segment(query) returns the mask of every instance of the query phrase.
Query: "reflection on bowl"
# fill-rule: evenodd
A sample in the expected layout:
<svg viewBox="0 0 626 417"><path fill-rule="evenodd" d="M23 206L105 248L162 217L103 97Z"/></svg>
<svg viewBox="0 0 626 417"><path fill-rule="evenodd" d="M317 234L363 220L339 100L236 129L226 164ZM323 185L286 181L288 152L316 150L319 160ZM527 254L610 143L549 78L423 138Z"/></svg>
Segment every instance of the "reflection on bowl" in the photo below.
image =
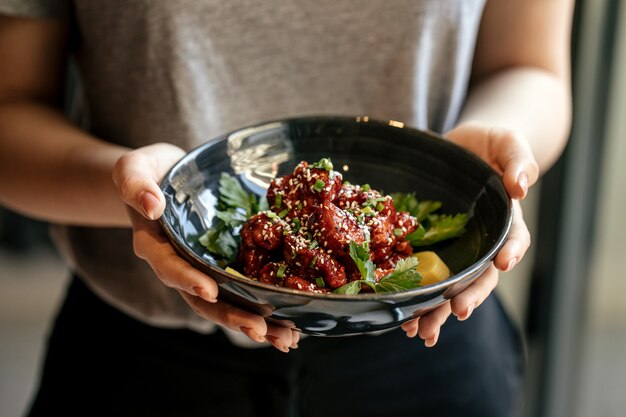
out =
<svg viewBox="0 0 626 417"><path fill-rule="evenodd" d="M511 202L498 175L478 157L432 133L406 127L396 122L384 122L358 117L304 117L269 122L246 128L218 137L191 151L172 167L161 183L168 204L160 223L179 253L193 265L216 280L220 288L220 298L311 335L339 336L372 332L393 328L436 307L460 292L484 271L505 241L510 228L512 216ZM452 276L445 281L416 289L392 293L366 293L357 295L319 294L268 285L227 273L224 263L207 252L198 240L212 225L215 219L220 173L227 172L236 176L248 191L264 196L272 177L289 173L299 161L317 161L324 157L330 157L336 169L342 172L344 179L356 184L368 183L374 188L386 192L415 192L420 200L440 200L446 213L466 212L471 215L463 237L443 242L432 247L452 270Z"/></svg>

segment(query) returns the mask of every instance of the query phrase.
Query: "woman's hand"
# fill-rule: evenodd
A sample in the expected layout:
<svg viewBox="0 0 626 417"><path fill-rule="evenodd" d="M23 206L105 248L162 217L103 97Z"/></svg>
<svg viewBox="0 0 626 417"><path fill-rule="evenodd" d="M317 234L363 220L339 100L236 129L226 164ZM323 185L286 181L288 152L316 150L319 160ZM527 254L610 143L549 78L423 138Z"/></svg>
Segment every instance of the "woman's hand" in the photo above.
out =
<svg viewBox="0 0 626 417"><path fill-rule="evenodd" d="M298 331L268 323L260 316L248 312L218 299L218 285L212 278L193 267L178 255L156 220L161 216L165 208L165 199L158 185L160 180L170 167L184 155L184 151L176 146L160 143L130 151L119 159L114 169L113 179L120 192L121 198L127 206L132 225L134 250L137 256L147 261L157 276L165 285L178 291L182 297L199 316L235 331L240 331L256 342L269 341L275 348L287 353L290 348L296 348L299 338Z"/></svg>
<svg viewBox="0 0 626 417"><path fill-rule="evenodd" d="M416 319L402 325L402 329L411 337L420 336L428 347L434 346L438 339L441 327L450 315L454 314L459 320L466 320L472 313L489 295L498 284L498 271L509 271L521 260L530 245L530 235L524 220L519 200L525 198L529 187L535 184L539 175L539 167L525 138L513 131L477 123L463 123L452 130L446 135L451 141L477 154L501 175L505 188L513 200L513 220L511 229L507 240L487 270L462 292L438 308Z"/></svg>

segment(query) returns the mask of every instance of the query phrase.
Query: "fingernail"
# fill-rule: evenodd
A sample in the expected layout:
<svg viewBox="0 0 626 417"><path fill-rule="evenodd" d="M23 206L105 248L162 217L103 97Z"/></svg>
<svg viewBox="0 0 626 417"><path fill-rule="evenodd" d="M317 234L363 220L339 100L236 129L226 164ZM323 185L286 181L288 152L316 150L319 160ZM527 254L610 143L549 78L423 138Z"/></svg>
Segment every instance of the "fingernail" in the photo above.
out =
<svg viewBox="0 0 626 417"><path fill-rule="evenodd" d="M147 217L151 220L155 220L157 216L157 208L159 204L158 198L149 192L144 192L140 197L139 202L140 200L140 205L146 217Z"/></svg>
<svg viewBox="0 0 626 417"><path fill-rule="evenodd" d="M516 264L518 259L514 258L510 260L505 270L506 271L510 271Z"/></svg>
<svg viewBox="0 0 626 417"><path fill-rule="evenodd" d="M522 191L522 197L523 199L526 195L528 191L528 178L526 173L525 172L521 172L518 177L517 182Z"/></svg>
<svg viewBox="0 0 626 417"><path fill-rule="evenodd" d="M267 335L266 338L274 347L281 351L286 353L289 352L289 348L282 343L279 338L275 337L276 336Z"/></svg>
<svg viewBox="0 0 626 417"><path fill-rule="evenodd" d="M416 327L412 329L411 329L408 331L406 331L406 334L408 338L413 338L417 336L418 332L419 329Z"/></svg>
<svg viewBox="0 0 626 417"><path fill-rule="evenodd" d="M457 317L459 321L464 321L468 319L471 315L475 307L475 305L474 304L470 304L470 305L465 313L466 314L461 315Z"/></svg>
<svg viewBox="0 0 626 417"><path fill-rule="evenodd" d="M243 327L240 327L240 331L253 340L257 342L262 343L266 341L265 337L261 336L251 328L245 327L241 326Z"/></svg>
<svg viewBox="0 0 626 417"><path fill-rule="evenodd" d="M210 296L208 292L203 287L197 286L193 286L192 289L196 295L203 299L204 300L211 303L216 303L217 299L213 297Z"/></svg>
<svg viewBox="0 0 626 417"><path fill-rule="evenodd" d="M300 346L298 344L299 340L299 336L300 337L298 333L294 331L292 338L292 345L289 347L292 349L296 349Z"/></svg>
<svg viewBox="0 0 626 417"><path fill-rule="evenodd" d="M429 348L434 347L437 342L439 334L438 332L430 339L425 340L425 346Z"/></svg>

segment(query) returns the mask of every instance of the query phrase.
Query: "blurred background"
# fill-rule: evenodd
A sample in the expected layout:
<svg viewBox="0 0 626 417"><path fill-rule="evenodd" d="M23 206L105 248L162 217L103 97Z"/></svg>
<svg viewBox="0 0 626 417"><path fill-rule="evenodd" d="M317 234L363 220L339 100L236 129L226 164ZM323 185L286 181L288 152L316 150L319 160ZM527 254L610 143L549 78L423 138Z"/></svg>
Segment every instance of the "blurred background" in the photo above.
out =
<svg viewBox="0 0 626 417"><path fill-rule="evenodd" d="M626 6L620 0L578 0L572 44L573 62L574 118L570 143L560 161L531 192L524 204L525 213L533 234L531 252L514 271L502 275L498 290L514 320L522 330L525 338L528 364L525 417L622 417L626 408L626 304L622 296L626 293L626 220L626 141ZM49 242L46 224L26 218L0 207L0 417L21 416L33 394L49 329L68 281L68 272Z"/></svg>

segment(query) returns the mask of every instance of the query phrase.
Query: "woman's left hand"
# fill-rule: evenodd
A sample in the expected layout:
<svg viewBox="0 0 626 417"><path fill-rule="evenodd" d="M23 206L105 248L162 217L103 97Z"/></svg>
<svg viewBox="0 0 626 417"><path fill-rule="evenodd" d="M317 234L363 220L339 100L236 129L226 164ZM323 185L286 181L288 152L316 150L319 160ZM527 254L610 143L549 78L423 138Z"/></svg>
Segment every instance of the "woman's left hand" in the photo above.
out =
<svg viewBox="0 0 626 417"><path fill-rule="evenodd" d="M449 140L477 154L501 175L505 188L513 200L513 217L512 226L507 240L489 267L463 291L441 306L418 318L401 325L408 337L420 336L428 347L434 346L438 339L441 327L450 315L454 314L459 320L466 320L472 313L494 290L498 282L499 271L509 271L521 260L530 245L530 234L523 217L519 201L527 196L529 187L535 184L539 176L539 167L525 138L517 132L474 122L469 122L458 125L445 135Z"/></svg>

